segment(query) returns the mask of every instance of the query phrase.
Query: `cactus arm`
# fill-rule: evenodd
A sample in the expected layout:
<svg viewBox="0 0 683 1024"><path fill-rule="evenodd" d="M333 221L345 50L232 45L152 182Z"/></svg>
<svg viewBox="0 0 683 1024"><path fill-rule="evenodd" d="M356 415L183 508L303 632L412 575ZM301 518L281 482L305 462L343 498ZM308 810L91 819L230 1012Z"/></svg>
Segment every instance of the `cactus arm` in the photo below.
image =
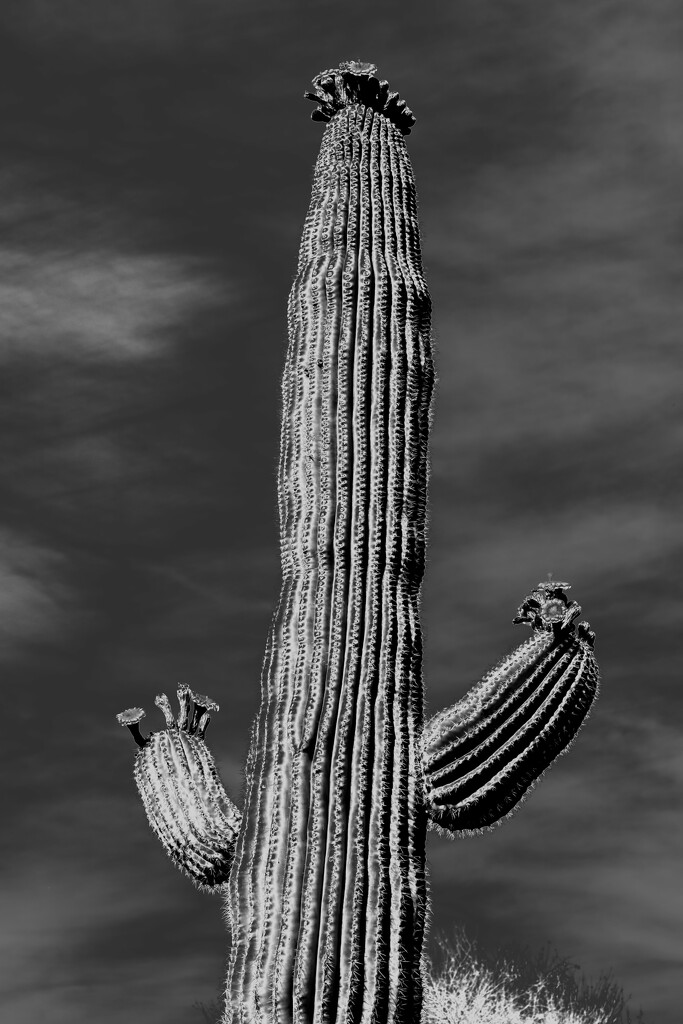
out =
<svg viewBox="0 0 683 1024"><path fill-rule="evenodd" d="M178 690L180 713L176 722L166 695L159 695L155 702L163 712L167 728L144 738L138 726L145 712L138 708L130 709L117 716L118 721L129 728L139 748L135 759L134 776L149 823L174 863L204 892L219 892L229 876L241 815L222 787L214 760L203 739L212 710L218 710L218 705L181 685Z"/></svg>
<svg viewBox="0 0 683 1024"><path fill-rule="evenodd" d="M572 622L582 609L574 603L569 603L564 592L569 586L550 581L542 584L523 603L515 620L533 626L533 635L489 672L460 702L436 715L427 724L421 737L427 809L431 827L453 833L472 833L492 826L511 814L551 763L571 745L599 690L599 673L593 652L594 635L587 623L580 623L575 634Z"/></svg>

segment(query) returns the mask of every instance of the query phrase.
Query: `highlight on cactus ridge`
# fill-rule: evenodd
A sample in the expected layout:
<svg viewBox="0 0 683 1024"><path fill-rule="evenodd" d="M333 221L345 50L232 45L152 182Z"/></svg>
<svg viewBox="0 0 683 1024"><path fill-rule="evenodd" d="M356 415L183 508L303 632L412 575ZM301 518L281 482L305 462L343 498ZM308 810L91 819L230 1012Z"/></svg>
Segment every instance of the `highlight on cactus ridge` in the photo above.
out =
<svg viewBox="0 0 683 1024"><path fill-rule="evenodd" d="M140 708L119 715L139 743L134 776L151 826L175 863L203 888L222 892L231 937L223 1023L373 1021L389 1024L421 1020L425 926L428 909L425 852L427 826L454 833L482 830L507 815L577 732L599 687L589 626L573 627L580 608L566 598L567 584L547 580L526 597L515 620L530 626L532 636L453 706L425 725L419 597L424 567L430 409L434 378L430 341L430 299L423 276L414 179L404 140L416 118L370 63L345 62L313 79L314 119L326 122L288 306L289 343L284 367L278 485L282 583L263 662L260 702L247 758L244 806L238 811L223 789L203 736L213 704L182 685L177 720L164 694L158 700L167 728L143 738Z"/></svg>

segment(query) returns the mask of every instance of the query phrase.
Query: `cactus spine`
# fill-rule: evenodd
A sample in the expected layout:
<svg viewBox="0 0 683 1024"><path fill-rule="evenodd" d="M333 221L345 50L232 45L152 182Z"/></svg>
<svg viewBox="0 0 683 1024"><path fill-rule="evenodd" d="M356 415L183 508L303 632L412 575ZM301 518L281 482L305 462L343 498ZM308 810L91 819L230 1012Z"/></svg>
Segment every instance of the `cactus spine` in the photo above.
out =
<svg viewBox="0 0 683 1024"><path fill-rule="evenodd" d="M119 715L138 741L135 778L150 822L173 859L201 886L224 892L232 938L223 1024L369 1022L399 1024L420 1021L422 998L421 964L427 906L425 846L427 824L454 832L485 828L507 814L574 736L597 690L598 678L588 625L572 628L580 607L566 599L566 584L542 583L520 606L517 620L533 627L532 638L496 668L460 702L423 727L422 646L418 602L424 567L429 411L434 379L430 345L430 302L422 271L413 176L404 141L415 118L370 65L347 63L314 79L315 120L327 120L288 308L289 343L282 385L282 425L278 482L282 585L263 664L260 708L251 734L243 814L231 804L219 781L203 737L212 703L180 687L181 714L176 722L165 695L157 698L168 728L145 739L139 732L140 708Z"/></svg>

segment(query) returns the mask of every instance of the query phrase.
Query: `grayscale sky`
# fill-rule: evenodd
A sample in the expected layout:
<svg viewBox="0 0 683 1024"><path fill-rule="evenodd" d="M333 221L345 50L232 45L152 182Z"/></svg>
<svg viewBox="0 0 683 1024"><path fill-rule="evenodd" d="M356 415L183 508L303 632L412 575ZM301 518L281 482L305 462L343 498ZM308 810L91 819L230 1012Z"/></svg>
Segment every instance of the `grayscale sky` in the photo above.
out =
<svg viewBox="0 0 683 1024"><path fill-rule="evenodd" d="M679 1024L682 997L683 721L680 692L683 391L683 7L675 0L530 0L397 4L222 0L4 0L0 18L0 628L4 706L0 904L0 1017L11 1024L199 1024L192 1002L212 1000L222 980L228 943L219 900L200 894L172 868L147 825L132 780L134 745L113 715L133 703L145 706L154 725L154 695L184 680L222 703L207 735L232 796L238 801L264 644L279 585L275 483L286 306L322 130L301 95L315 73L344 59L373 60L418 116L409 147L417 179L425 266L433 299L438 385L433 424L429 551L423 603L428 713L452 702L525 635L510 623L520 600L549 570L568 581L597 634L603 696L568 757L561 758L515 817L485 836L455 842L429 835L433 937L462 925L488 949L553 946L594 977L610 969L651 1024Z"/></svg>

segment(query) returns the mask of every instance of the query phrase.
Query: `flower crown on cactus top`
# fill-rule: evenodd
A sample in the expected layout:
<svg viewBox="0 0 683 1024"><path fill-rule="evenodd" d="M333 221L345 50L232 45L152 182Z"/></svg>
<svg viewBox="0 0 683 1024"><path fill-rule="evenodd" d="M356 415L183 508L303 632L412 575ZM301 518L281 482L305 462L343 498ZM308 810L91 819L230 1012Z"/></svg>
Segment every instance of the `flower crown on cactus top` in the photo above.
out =
<svg viewBox="0 0 683 1024"><path fill-rule="evenodd" d="M553 580L549 572L547 581L541 581L531 593L527 595L518 609L517 613L512 623L530 625L533 629L551 631L555 633L572 632L575 619L581 614L581 607L577 602L569 600L566 593L571 587L568 583ZM576 635L593 647L595 636L588 623L579 623Z"/></svg>
<svg viewBox="0 0 683 1024"><path fill-rule="evenodd" d="M344 61L336 68L323 70L312 81L315 91L303 93L305 97L320 105L311 115L313 120L327 122L340 110L349 105L357 104L369 107L381 114L397 126L403 135L409 135L417 119L397 92L390 91L388 82L377 77L377 68L374 64L360 61Z"/></svg>

